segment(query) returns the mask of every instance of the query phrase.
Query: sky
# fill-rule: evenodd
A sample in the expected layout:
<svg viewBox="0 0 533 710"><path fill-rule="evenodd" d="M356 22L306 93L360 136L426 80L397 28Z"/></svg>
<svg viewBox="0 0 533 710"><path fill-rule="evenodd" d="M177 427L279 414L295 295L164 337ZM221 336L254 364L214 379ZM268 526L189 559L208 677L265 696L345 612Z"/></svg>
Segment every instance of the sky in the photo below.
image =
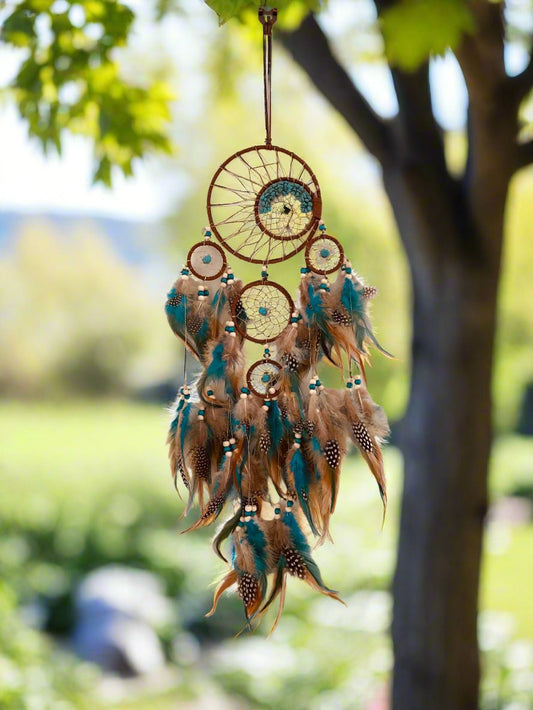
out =
<svg viewBox="0 0 533 710"><path fill-rule="evenodd" d="M17 115L16 108L7 98L0 105L0 210L77 212L141 220L156 220L176 206L182 186L178 173L170 182L161 179L157 157L137 164L134 178L124 179L117 174L113 191L91 184L92 160L90 144L82 137L66 137L62 157L51 155L45 158L36 140L28 138L26 126ZM196 0L187 0L193 12L192 25L190 19L177 18L163 28L154 28L142 15L142 7L137 3L141 16L135 40L137 51L139 42L144 44L146 51L154 51L162 44L171 54L179 69L179 96L188 98L177 101L176 110L192 117L201 104L201 72L202 51L195 28L200 36L214 32L225 32L224 27L218 30L208 7ZM463 79L454 57L450 54L432 61L431 70L434 110L439 121L445 129L458 130L463 127L467 99ZM352 72L353 79L379 113L390 117L396 112L396 102L389 74L385 66L377 62L359 62ZM320 21L329 35L334 37L347 20L366 22L372 21L372 17L355 17L364 5L346 0L330 3ZM0 51L0 86L4 86L15 70L18 61L14 52L3 47ZM524 54L519 48L509 48L507 59L511 72L519 71L525 60Z"/></svg>

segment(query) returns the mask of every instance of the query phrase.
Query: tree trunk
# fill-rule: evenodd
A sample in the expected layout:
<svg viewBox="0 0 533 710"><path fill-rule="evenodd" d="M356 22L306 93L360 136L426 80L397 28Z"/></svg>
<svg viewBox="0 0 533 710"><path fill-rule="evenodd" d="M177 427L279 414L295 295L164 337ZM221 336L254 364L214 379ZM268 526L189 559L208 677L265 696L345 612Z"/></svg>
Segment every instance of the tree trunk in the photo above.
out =
<svg viewBox="0 0 533 710"><path fill-rule="evenodd" d="M400 539L394 587L393 641L395 654L393 710L474 710L478 707L479 667L477 636L477 603L484 518L487 507L487 477L491 437L491 379L499 265L499 247L493 259L473 258L468 245L477 244L479 236L470 233L462 209L450 209L445 218L434 211L434 205L427 201L423 210L413 208L401 178L385 171L385 183L409 253L413 287L412 376L409 405L400 434L405 463L405 482L401 516ZM491 205L493 227L501 242L505 193ZM417 236L416 231L432 230L431 241L423 233ZM449 247L455 243L466 248Z"/></svg>
<svg viewBox="0 0 533 710"><path fill-rule="evenodd" d="M533 57L523 74L512 80L505 74L503 4L472 0L468 4L476 20L476 32L465 34L455 52L462 69L469 93L467 162L461 179L454 178L447 168L442 134L433 115L427 63L411 74L390 67L399 109L395 118L386 121L377 116L337 60L316 20L308 16L297 31L282 38L286 47L335 109L339 111L383 168L383 180L408 257L413 289L412 373L410 398L400 437L405 461L405 481L394 592L393 644L394 648L393 710L476 710L480 675L477 639L477 608L484 518L487 507L487 481L491 439L491 379L504 212L509 182L516 168L533 158L533 141L517 152L518 106L532 85ZM393 5L393 0L375 0L378 13Z"/></svg>

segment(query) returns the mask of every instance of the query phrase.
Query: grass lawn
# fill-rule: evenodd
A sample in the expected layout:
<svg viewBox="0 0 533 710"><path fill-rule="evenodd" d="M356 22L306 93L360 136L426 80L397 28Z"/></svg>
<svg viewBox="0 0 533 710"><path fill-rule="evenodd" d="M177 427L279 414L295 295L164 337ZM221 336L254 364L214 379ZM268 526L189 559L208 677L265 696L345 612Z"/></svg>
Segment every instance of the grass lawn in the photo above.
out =
<svg viewBox="0 0 533 710"><path fill-rule="evenodd" d="M7 581L24 601L36 594L58 599L54 629L68 628L68 599L76 582L91 568L116 561L152 570L164 579L169 597L181 599L177 610L179 627L195 614L200 619L209 607L211 579L224 569L209 550L209 531L181 537L177 533L187 525L179 519L183 505L175 494L168 468L165 440L168 417L163 407L117 401L80 402L50 404L0 402L0 429L2 433L0 520L0 562ZM386 594L393 571L401 484L401 459L392 447L386 454L391 502L383 532L379 497L373 480L357 457L348 461L343 472L340 498L332 528L335 545L325 544L315 555L328 585L340 590L349 608L339 608L291 580L286 616L274 639L259 648L271 666L291 648L298 649L300 661L287 677L286 705L280 702L272 687L259 688L261 695L254 698L255 686L248 687L247 675L219 665L214 672L229 693L251 699L253 707L309 708L301 687L312 680L316 698L333 684L352 694L354 682L361 682L361 697L368 692L363 665L379 678L390 668L390 651L385 633L391 614ZM533 526L506 527L490 525L483 568L482 608L513 614L515 637L533 638L533 606L530 602ZM497 442L493 458L491 490L497 497L532 481L533 441L514 437ZM235 605L225 598L218 613L201 628L227 639L236 629ZM176 706L173 692L168 700L125 703L120 707L165 710ZM226 658L235 653L236 667L247 666L239 654L257 641L245 639L227 647ZM336 657L336 664L323 677L319 658ZM353 676L358 656L362 679Z"/></svg>

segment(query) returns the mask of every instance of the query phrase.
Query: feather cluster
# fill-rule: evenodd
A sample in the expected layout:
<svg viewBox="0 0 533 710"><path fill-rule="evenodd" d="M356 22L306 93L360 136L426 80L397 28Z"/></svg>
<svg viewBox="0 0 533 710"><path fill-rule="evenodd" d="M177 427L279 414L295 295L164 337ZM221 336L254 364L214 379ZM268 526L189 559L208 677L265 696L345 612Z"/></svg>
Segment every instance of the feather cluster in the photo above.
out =
<svg viewBox="0 0 533 710"><path fill-rule="evenodd" d="M297 577L319 592L340 601L337 593L325 585L312 554L311 546L329 537L329 523L337 501L342 463L351 443L358 449L376 480L385 510L387 497L381 445L389 430L384 411L374 403L366 387L365 367L371 344L386 353L377 342L368 317L368 302L376 293L353 273L350 263L345 261L334 282L304 268L292 321L267 350L281 366L275 387L263 398L247 388L244 335L236 330L230 314L243 284L228 270L217 282L198 282L185 267L167 296L166 311L170 326L202 366L202 373L193 385L184 384L174 405L168 440L171 470L177 487L185 486L187 494L186 515L197 501L200 511L187 531L210 525L227 511L228 515L212 541L214 550L230 567L215 592L212 614L223 592L234 585L242 601L247 621L254 625L278 597L280 601L277 623L283 607L287 576ZM316 371L322 360L358 376L348 376L343 391L323 386Z"/></svg>

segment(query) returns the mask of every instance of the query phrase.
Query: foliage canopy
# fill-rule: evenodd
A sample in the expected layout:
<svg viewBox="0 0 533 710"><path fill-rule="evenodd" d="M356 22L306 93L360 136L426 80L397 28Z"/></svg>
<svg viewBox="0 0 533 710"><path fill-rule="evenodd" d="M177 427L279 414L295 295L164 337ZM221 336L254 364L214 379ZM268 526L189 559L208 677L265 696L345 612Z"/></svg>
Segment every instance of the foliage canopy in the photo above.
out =
<svg viewBox="0 0 533 710"><path fill-rule="evenodd" d="M174 95L167 83L158 79L144 84L126 80L121 73L117 51L130 43L135 14L129 6L119 0L20 0L9 4L0 14L0 43L16 49L21 57L17 72L7 88L13 96L21 116L27 123L30 135L39 140L45 152L53 148L60 153L65 132L85 135L93 142L95 163L94 180L110 186L114 165L127 176L132 174L134 161L153 151L171 152L172 145L169 135L170 105ZM447 48L455 46L464 32L474 32L474 23L465 0L405 0L388 5L381 13L379 19L388 62L412 71L431 55L443 53ZM206 0L222 24L233 17L247 24L255 17L258 0ZM280 11L280 26L286 29L295 28L308 12L319 11L323 5L319 0L279 0L276 4ZM154 3L155 16L159 19L179 6L179 0L160 0Z"/></svg>

